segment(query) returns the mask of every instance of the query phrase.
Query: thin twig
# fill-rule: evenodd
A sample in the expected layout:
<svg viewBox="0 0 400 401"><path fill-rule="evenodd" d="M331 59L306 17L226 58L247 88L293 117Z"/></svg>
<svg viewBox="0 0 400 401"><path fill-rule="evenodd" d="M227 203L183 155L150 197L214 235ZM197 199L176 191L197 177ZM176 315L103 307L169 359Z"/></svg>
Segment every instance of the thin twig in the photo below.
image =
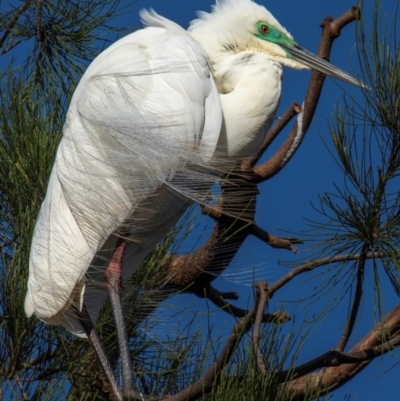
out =
<svg viewBox="0 0 400 401"><path fill-rule="evenodd" d="M15 15L14 15L9 24L5 29L5 31L1 37L0 38L0 48L3 46L7 38L11 32L11 31L21 16L30 5L32 2L32 0L26 0L16 11Z"/></svg>
<svg viewBox="0 0 400 401"><path fill-rule="evenodd" d="M368 246L364 245L357 264L358 265L357 272L357 280L355 293L352 307L351 312L340 340L335 350L342 352L345 348L347 344L353 330L354 326L358 313L361 302L363 291L364 273L366 260L365 256L368 250Z"/></svg>
<svg viewBox="0 0 400 401"><path fill-rule="evenodd" d="M19 387L23 397L24 401L28 401L30 400L29 397L26 392L20 380L19 375L15 375L14 378Z"/></svg>
<svg viewBox="0 0 400 401"><path fill-rule="evenodd" d="M248 229L249 233L262 241L267 244L274 248L285 249L290 250L297 254L298 249L292 245L294 244L300 244L304 243L302 240L294 237L279 237L269 233L264 230L260 227L253 223Z"/></svg>
<svg viewBox="0 0 400 401"><path fill-rule="evenodd" d="M254 352L258 367L260 371L263 375L267 375L267 371L263 360L263 356L260 349L259 344L259 336L260 332L261 324L264 314L264 310L268 300L268 287L266 281L261 281L255 284L258 290L258 294L257 294L259 298L252 336L253 346Z"/></svg>
<svg viewBox="0 0 400 401"><path fill-rule="evenodd" d="M41 364L45 362L47 362L51 359L56 355L56 353L53 349L53 351L46 352L36 357L31 359L27 362L22 363L22 365L25 369L29 368L33 368L36 365Z"/></svg>
<svg viewBox="0 0 400 401"><path fill-rule="evenodd" d="M337 255L329 257L325 257L321 258L311 261L303 263L292 270L278 280L274 283L269 286L270 297L279 289L285 285L295 277L300 274L331 263L338 263L353 260L358 260L361 255L359 254L346 254L344 255ZM379 258L383 255L379 252L368 252L365 257L365 259L370 259Z"/></svg>
<svg viewBox="0 0 400 401"><path fill-rule="evenodd" d="M0 56L5 54L6 53L10 51L15 47L19 45L22 41L23 40L19 40L8 44L0 53Z"/></svg>
<svg viewBox="0 0 400 401"><path fill-rule="evenodd" d="M135 360L133 360L132 363L136 376L138 377L141 383L142 387L144 391L144 394L149 395L151 391L149 386L147 384L145 376L143 375L141 371L138 371L138 368L139 369Z"/></svg>
<svg viewBox="0 0 400 401"><path fill-rule="evenodd" d="M220 354L202 378L190 386L173 396L168 398L168 401L191 401L197 399L203 394L211 391L218 377L230 359L235 349L246 332L250 329L256 312L257 306L254 306L246 316L242 318L234 325L226 343Z"/></svg>
<svg viewBox="0 0 400 401"><path fill-rule="evenodd" d="M247 315L249 311L235 306L225 301L223 297L221 296L221 292L209 284L205 290L205 296L218 307L223 311L237 318L241 318ZM277 312L272 314L263 314L262 319L262 323L284 323L290 320L292 318L284 312Z"/></svg>

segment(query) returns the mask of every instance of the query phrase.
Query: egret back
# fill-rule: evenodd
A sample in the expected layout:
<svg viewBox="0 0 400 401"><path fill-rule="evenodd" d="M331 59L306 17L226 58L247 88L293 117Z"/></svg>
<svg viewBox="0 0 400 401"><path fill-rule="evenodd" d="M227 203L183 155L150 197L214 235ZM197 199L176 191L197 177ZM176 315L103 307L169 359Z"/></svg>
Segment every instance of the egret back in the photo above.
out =
<svg viewBox="0 0 400 401"><path fill-rule="evenodd" d="M200 46L179 26L154 14L143 14L153 26L123 38L101 54L89 67L79 84L72 99L45 198L35 228L30 257L30 270L25 308L28 315L34 313L49 324L61 324L77 335L85 335L75 312L85 303L94 322L107 293L102 275L113 250L117 235L123 230L130 231L130 241L123 267L123 275L125 279L132 274L144 258L156 245L179 218L189 203L210 188L210 174L202 171L211 158L217 145L222 121L222 113L218 93L210 73L207 56Z"/></svg>

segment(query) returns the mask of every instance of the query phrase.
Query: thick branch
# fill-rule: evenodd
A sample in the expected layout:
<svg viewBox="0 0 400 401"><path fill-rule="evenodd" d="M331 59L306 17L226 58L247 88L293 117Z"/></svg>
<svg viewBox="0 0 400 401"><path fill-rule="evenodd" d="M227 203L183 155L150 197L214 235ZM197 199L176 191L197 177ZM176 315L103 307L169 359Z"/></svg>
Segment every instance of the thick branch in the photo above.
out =
<svg viewBox="0 0 400 401"><path fill-rule="evenodd" d="M255 198L258 192L256 184L265 180L280 171L293 155L309 127L319 99L324 78L323 74L313 72L302 110L294 103L284 116L282 120L268 133L263 145L254 158L244 161L237 173L238 179L234 186L229 184L229 180L221 183L222 193L222 198L216 209L206 207L202 209L217 221L213 233L205 247L191 254L174 258L172 265L166 268L174 271L174 282L180 288L184 288L189 284L188 279L191 274L191 282L201 282L200 287L208 284L227 267L249 233L247 226L254 219L255 207ZM340 29L356 18L356 9L353 8L336 20L330 23L324 23L324 32L318 53L321 57L328 58L332 44ZM277 153L268 161L262 165L254 167L253 172L248 169L265 150L288 121L298 112L300 113L298 120L288 138ZM244 210L245 207L247 218L241 222L233 217L229 217L229 210ZM295 251L289 240L281 244L277 241L273 244ZM265 234L269 235L253 228L255 234L266 240ZM180 271L185 271L185 280L181 281L177 278L182 278L182 274L178 272L177 265ZM217 260L221 266L214 271ZM205 273L201 278L199 272ZM225 251L229 248L229 252Z"/></svg>
<svg viewBox="0 0 400 401"><path fill-rule="evenodd" d="M334 350L335 356L340 355L339 360L332 359L333 364L344 363L340 366L328 367L315 373L300 377L289 382L281 384L290 394L293 400L301 400L305 398L307 392L318 391L321 396L341 386L351 379L368 365L375 357L388 352L400 344L400 305L398 305L347 354L337 353ZM307 368L305 364L301 366L302 372L311 371L318 367L314 359ZM295 370L292 372L301 373Z"/></svg>
<svg viewBox="0 0 400 401"><path fill-rule="evenodd" d="M217 209L203 209L211 214L216 221L212 232L205 245L193 252L185 255L172 256L167 264L161 269L159 274L168 278L167 287L177 290L183 290L203 296L205 288L226 269L249 234L249 228L254 222L256 197L258 193L257 185L247 181L241 176L234 180L225 180L221 182L221 190L222 194ZM246 211L246 219L238 218L229 214L218 214L218 210Z"/></svg>

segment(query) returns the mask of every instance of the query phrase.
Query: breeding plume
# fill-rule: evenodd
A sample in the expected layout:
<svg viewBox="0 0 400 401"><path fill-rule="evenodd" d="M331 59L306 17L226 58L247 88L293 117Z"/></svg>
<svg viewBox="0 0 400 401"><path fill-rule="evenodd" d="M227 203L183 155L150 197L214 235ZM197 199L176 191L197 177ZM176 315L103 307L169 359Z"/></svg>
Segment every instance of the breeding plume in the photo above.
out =
<svg viewBox="0 0 400 401"><path fill-rule="evenodd" d="M30 256L28 290L25 302L25 312L50 324L61 325L77 335L86 336L89 332L82 322L85 309L94 325L100 308L107 296L107 287L104 275L121 237L128 238L122 264L122 280L127 280L177 221L190 203L203 200L212 184L239 159L250 155L257 150L276 115L281 93L282 65L297 69L312 68L352 84L359 85L358 81L329 63L304 50L266 9L250 0L218 0L211 13L200 13L187 31L151 10L141 12L144 28L119 40L99 55L90 65L78 85L71 101L45 198L38 217L33 237Z"/></svg>

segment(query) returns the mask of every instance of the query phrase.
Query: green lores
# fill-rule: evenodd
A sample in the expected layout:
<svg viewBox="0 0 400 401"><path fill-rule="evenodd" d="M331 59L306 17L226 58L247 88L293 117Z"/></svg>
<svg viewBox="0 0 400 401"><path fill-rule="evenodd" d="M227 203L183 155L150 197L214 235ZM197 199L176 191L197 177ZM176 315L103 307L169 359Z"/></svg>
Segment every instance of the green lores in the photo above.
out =
<svg viewBox="0 0 400 401"><path fill-rule="evenodd" d="M275 27L265 22L261 21L256 24L257 29L257 33L255 36L261 39L280 45L282 44L292 46L298 44L294 40L285 35L285 34ZM286 49L285 50L290 56Z"/></svg>
<svg viewBox="0 0 400 401"><path fill-rule="evenodd" d="M254 35L258 38L278 45L285 51L287 58L291 59L307 67L320 72L326 75L336 78L353 85L368 89L368 87L347 73L336 67L327 61L311 53L297 44L294 40L289 37L277 28L266 22L261 21L256 24L257 33Z"/></svg>

